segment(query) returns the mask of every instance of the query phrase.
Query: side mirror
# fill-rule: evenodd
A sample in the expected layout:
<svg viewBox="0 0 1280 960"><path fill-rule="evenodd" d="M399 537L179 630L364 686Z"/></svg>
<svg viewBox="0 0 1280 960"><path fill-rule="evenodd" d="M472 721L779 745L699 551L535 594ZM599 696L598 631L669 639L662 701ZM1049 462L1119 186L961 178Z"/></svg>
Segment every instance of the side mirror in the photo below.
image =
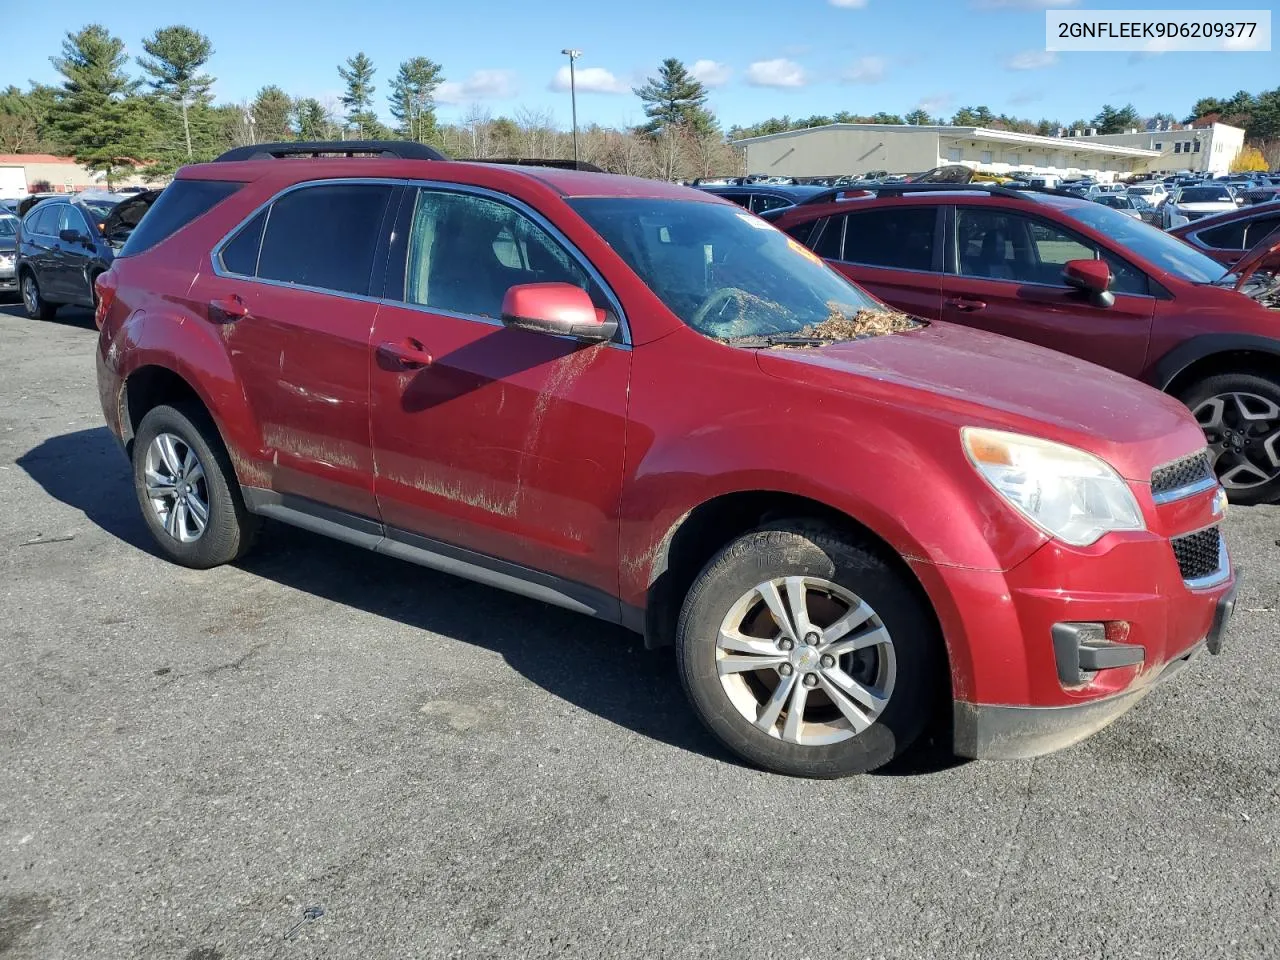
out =
<svg viewBox="0 0 1280 960"><path fill-rule="evenodd" d="M572 337L584 342L597 342L610 340L616 332L618 324L603 311L595 307L586 291L569 283L535 283L512 286L505 294L501 308L502 322L507 326L542 333Z"/></svg>
<svg viewBox="0 0 1280 960"><path fill-rule="evenodd" d="M87 246L91 245L89 238L74 229L64 229L59 232L59 239L65 242L82 244Z"/></svg>
<svg viewBox="0 0 1280 960"><path fill-rule="evenodd" d="M1079 259L1066 262L1063 271L1063 280L1069 286L1086 292L1095 305L1108 308L1114 304L1114 296L1109 289L1112 278L1110 268L1106 261L1098 259Z"/></svg>

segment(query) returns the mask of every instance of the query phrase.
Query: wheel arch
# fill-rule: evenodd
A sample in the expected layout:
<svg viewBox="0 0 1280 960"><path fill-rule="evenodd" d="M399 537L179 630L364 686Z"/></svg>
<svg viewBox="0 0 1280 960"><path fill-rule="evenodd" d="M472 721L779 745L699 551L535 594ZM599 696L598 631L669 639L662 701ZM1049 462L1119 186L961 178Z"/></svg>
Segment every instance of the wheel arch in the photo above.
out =
<svg viewBox="0 0 1280 960"><path fill-rule="evenodd" d="M1194 338L1171 350L1155 364L1152 383L1162 390L1176 396L1192 384L1208 376L1229 372L1254 372L1280 377L1280 339L1248 334L1211 334Z"/></svg>

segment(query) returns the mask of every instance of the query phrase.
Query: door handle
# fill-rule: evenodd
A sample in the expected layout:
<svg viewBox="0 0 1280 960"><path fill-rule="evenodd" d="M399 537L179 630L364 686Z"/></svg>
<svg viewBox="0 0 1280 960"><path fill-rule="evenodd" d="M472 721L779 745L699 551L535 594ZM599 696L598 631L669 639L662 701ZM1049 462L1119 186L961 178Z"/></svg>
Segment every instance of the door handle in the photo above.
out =
<svg viewBox="0 0 1280 960"><path fill-rule="evenodd" d="M391 342L380 343L377 349L379 356L396 368L412 370L427 367L433 362L433 358L420 341L410 337L399 343Z"/></svg>
<svg viewBox="0 0 1280 960"><path fill-rule="evenodd" d="M985 309L987 305L985 301L964 297L957 297L944 300L944 305L963 312L971 312Z"/></svg>
<svg viewBox="0 0 1280 960"><path fill-rule="evenodd" d="M221 324L234 322L248 316L249 312L248 306L239 295L233 294L229 296L211 300L208 305L208 315L211 322Z"/></svg>

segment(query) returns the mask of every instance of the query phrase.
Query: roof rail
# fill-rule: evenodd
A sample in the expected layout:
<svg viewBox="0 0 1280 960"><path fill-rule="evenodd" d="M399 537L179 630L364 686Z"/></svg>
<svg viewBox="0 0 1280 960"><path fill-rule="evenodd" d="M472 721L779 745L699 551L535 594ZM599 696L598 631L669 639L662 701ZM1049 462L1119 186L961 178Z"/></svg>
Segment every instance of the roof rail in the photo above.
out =
<svg viewBox="0 0 1280 960"><path fill-rule="evenodd" d="M802 201L799 205L811 205L831 202L843 194L866 192L873 193L878 197L892 197L912 194L968 192L983 193L990 195L1016 198L1025 193L1042 193L1070 197L1077 196L1069 191L1026 184L1013 185L979 181L967 183L903 183L881 184L873 182L861 185L849 185L822 192Z"/></svg>
<svg viewBox="0 0 1280 960"><path fill-rule="evenodd" d="M473 158L466 161L467 162L518 165L541 166L554 168L603 173L607 171L600 167L586 161L577 160L540 158Z"/></svg>
<svg viewBox="0 0 1280 960"><path fill-rule="evenodd" d="M345 157L370 156L393 159L448 160L443 153L429 146L411 141L359 140L344 141L310 141L266 143L233 148L218 156L214 162L229 162L262 159L277 159L291 157L341 156Z"/></svg>

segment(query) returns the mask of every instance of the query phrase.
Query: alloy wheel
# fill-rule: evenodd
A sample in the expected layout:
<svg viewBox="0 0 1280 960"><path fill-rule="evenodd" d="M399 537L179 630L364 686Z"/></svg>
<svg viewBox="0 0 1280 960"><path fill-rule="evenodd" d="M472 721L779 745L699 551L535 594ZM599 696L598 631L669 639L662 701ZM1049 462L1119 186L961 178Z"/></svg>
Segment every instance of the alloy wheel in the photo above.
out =
<svg viewBox="0 0 1280 960"><path fill-rule="evenodd" d="M188 543L198 540L205 532L209 519L209 494L204 469L191 446L179 436L171 433L160 433L153 439L146 452L145 473L146 494L158 520L167 534L179 542Z"/></svg>
<svg viewBox="0 0 1280 960"><path fill-rule="evenodd" d="M733 604L722 622L716 645L717 672L724 691L740 714L764 733L790 743L808 746L832 744L857 736L873 725L891 700L896 677L896 658L891 637L873 608L850 591L826 579L804 576L790 576L769 580L754 587Z"/></svg>
<svg viewBox="0 0 1280 960"><path fill-rule="evenodd" d="M1231 392L1210 397L1195 408L1194 413L1204 432L1214 459L1214 469L1222 485L1229 489L1249 489L1266 484L1280 477L1280 405L1267 398L1248 392Z"/></svg>
<svg viewBox="0 0 1280 960"><path fill-rule="evenodd" d="M24 275L21 286L24 303L29 313L34 315L38 312L40 305L40 300L36 283L30 275Z"/></svg>

